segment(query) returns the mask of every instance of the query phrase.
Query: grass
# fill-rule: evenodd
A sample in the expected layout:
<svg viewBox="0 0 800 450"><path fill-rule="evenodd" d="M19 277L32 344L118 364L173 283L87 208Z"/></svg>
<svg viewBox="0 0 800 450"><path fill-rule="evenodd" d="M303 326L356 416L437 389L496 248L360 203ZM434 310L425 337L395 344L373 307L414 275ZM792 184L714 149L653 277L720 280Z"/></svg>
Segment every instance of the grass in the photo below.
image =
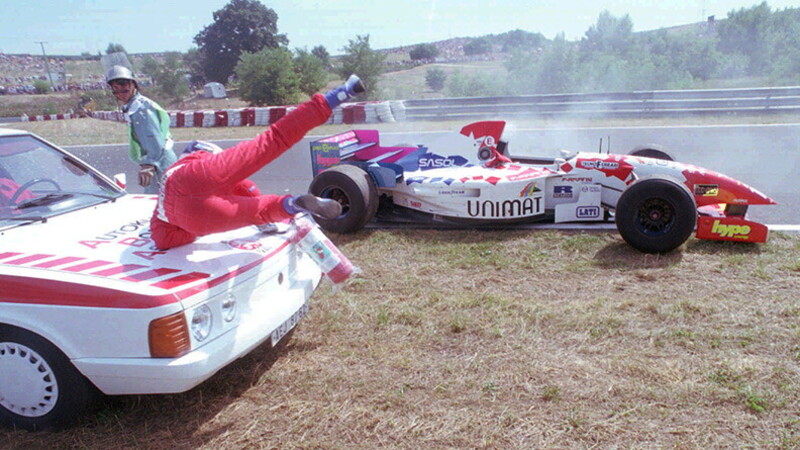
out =
<svg viewBox="0 0 800 450"><path fill-rule="evenodd" d="M159 396L135 396L105 399L97 413L84 417L72 428L57 432L33 433L0 430L0 447L11 448L370 448L523 448L562 447L682 448L735 447L797 448L800 444L800 317L798 258L800 236L775 233L765 245L740 245L692 240L668 255L646 255L629 248L616 234L543 231L364 231L354 235L332 237L339 246L364 272L338 292L323 285L312 298L310 315L278 349L260 348L188 393Z"/></svg>

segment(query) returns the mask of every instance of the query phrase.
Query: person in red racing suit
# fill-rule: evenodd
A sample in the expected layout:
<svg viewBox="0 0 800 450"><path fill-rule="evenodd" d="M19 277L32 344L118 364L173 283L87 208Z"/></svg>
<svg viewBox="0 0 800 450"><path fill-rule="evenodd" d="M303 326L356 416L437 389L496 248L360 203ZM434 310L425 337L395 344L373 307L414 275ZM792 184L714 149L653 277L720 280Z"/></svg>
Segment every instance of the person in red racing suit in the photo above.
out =
<svg viewBox="0 0 800 450"><path fill-rule="evenodd" d="M343 101L365 90L357 76L351 76L345 84L323 95L317 94L293 111L283 117L254 139L242 142L224 151L209 151L208 145L190 145L182 157L165 171L157 205L151 219L151 237L159 250L164 250L193 242L197 237L253 225L259 225L285 220L304 210L323 217L333 218L341 214L341 207L337 202L308 195L261 195L255 184L247 178L301 140L308 131L326 122L335 107Z"/></svg>

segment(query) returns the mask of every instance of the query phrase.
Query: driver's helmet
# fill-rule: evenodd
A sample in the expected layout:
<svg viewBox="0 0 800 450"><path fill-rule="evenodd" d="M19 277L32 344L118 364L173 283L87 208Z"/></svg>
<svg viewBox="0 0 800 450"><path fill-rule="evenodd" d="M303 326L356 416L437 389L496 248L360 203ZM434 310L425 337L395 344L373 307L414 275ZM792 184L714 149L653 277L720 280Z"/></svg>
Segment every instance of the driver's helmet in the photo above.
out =
<svg viewBox="0 0 800 450"><path fill-rule="evenodd" d="M187 155L198 151L202 151L207 152L213 154L221 153L223 149L217 145L208 141L194 140L187 145L183 151L181 155Z"/></svg>
<svg viewBox="0 0 800 450"><path fill-rule="evenodd" d="M120 65L114 65L108 72L106 78L106 82L110 85L113 81L118 80L127 80L132 81L134 85L138 90L138 85L133 75L132 71L128 68L124 66Z"/></svg>

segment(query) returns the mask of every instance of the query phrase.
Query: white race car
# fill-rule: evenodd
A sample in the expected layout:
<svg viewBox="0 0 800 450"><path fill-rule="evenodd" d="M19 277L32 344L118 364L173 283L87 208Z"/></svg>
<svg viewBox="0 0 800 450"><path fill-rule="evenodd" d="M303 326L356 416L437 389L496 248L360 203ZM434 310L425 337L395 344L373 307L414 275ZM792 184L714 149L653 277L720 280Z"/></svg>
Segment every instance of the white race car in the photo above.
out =
<svg viewBox="0 0 800 450"><path fill-rule="evenodd" d="M156 196L129 194L78 158L28 132L0 129L0 422L16 427L39 429L64 424L84 410L98 390L106 394L176 393L189 390L264 342L277 343L307 312L309 298L321 279L320 265L298 248L294 223L279 224L284 233L267 235L252 227L200 238L197 243L159 252L149 237L149 222Z"/></svg>
<svg viewBox="0 0 800 450"><path fill-rule="evenodd" d="M311 142L313 178L309 190L312 194L337 200L343 205L343 215L333 220L319 219L320 225L328 231L351 232L358 230L375 217L382 221L417 222L454 226L494 226L514 222L601 222L613 219L621 236L632 246L644 252L661 253L671 251L684 243L696 228L697 238L743 242L766 242L768 235L767 226L745 219L748 206L775 204L773 200L750 186L714 171L673 161L666 153L656 148L636 149L629 155L598 153L563 153L561 158L514 157L505 154L506 145L501 139L505 121L484 121L467 125L458 132L445 135L423 145L381 146L377 130L353 130Z"/></svg>

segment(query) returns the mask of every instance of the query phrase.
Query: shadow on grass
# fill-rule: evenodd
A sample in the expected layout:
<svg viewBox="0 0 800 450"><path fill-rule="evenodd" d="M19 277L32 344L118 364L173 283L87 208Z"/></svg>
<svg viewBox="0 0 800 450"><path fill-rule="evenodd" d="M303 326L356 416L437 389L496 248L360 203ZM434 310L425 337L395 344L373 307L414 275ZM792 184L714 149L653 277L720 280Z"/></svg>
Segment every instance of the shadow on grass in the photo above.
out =
<svg viewBox="0 0 800 450"><path fill-rule="evenodd" d="M742 242L720 241L699 240L695 239L690 241L687 245L687 250L696 253L708 255L760 255L763 247L759 244Z"/></svg>
<svg viewBox="0 0 800 450"><path fill-rule="evenodd" d="M594 258L595 263L600 267L618 269L627 269L629 270L640 269L664 268L678 264L683 260L683 253L680 249L664 254L650 254L640 252L624 242L615 242L605 246L595 253Z"/></svg>

